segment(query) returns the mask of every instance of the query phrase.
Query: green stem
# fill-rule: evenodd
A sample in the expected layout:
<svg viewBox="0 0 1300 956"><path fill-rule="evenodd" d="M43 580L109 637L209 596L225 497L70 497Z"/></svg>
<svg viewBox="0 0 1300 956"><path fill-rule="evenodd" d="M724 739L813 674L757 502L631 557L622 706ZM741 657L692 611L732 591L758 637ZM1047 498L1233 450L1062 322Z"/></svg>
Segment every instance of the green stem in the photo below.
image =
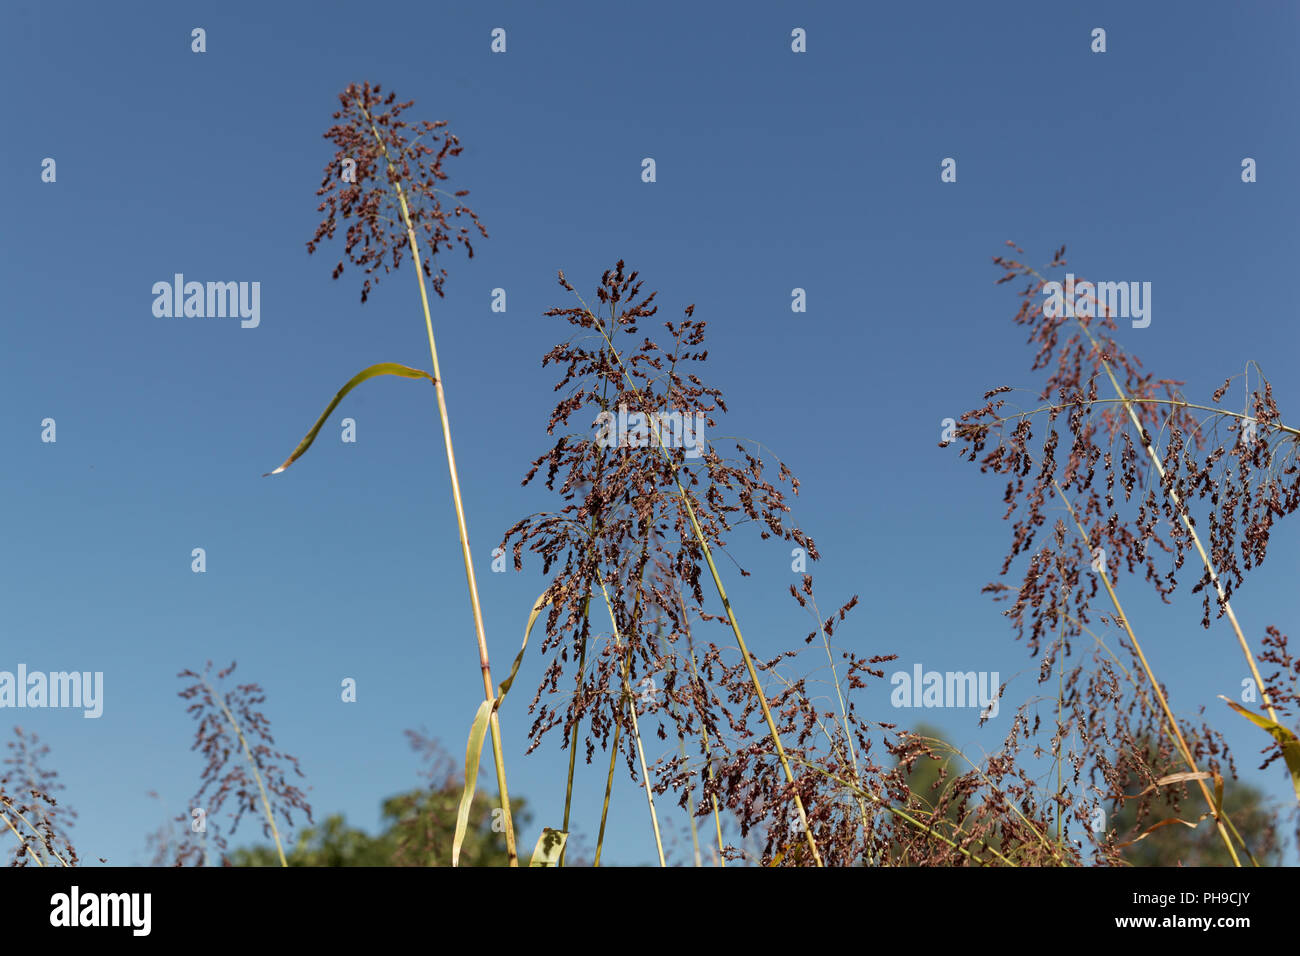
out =
<svg viewBox="0 0 1300 956"><path fill-rule="evenodd" d="M636 702L629 685L629 676L631 652L631 643L624 644L616 621L610 596L603 580L599 582L608 609L616 647L623 651L623 665L622 680L624 696L628 707L636 749L638 753L660 867L666 867L661 835L653 799L653 790L642 743L636 709Z"/></svg>
<svg viewBox="0 0 1300 956"><path fill-rule="evenodd" d="M215 690L204 676L202 680L212 699L216 701L235 732L248 762L254 773L258 787L264 812L270 827L282 868L288 866L282 846L280 835L274 819L260 771L257 762L252 754L240 727L234 716L226 705L223 698L217 694Z"/></svg>
<svg viewBox="0 0 1300 956"><path fill-rule="evenodd" d="M599 867L603 844L618 752L618 748L621 732L621 723L616 721L614 739L610 754L610 763L608 772L594 863L594 867Z"/></svg>
<svg viewBox="0 0 1300 956"><path fill-rule="evenodd" d="M568 833L575 774L576 752L579 730L579 721L575 718L569 742L569 753L563 821L563 829ZM588 580L584 589L584 602L579 626L584 628L581 643L575 697L581 695L585 676L587 647L589 637L587 632L592 582ZM593 569L596 563L596 543L601 508L597 507L593 512L588 532L588 545L592 555ZM598 461L594 485L598 487L603 473L605 459L603 455ZM560 867L564 867L567 841L558 861ZM602 409L606 401L608 381L605 385L606 390L602 395ZM598 861L600 848L598 843L597 856ZM605 804L608 805L608 790ZM602 814L602 835L604 819Z"/></svg>
<svg viewBox="0 0 1300 956"><path fill-rule="evenodd" d="M361 112L365 117L388 165L402 213L420 292L433 368L434 382L449 468L452 495L457 519L459 536L474 620L485 700L495 702L494 684L492 680L482 612L477 588L455 458L443 380L441 376L420 252L404 190L386 146L368 111L362 105ZM510 866L518 867L518 856L508 790L497 707L494 702L490 714L490 725L495 765Z"/></svg>

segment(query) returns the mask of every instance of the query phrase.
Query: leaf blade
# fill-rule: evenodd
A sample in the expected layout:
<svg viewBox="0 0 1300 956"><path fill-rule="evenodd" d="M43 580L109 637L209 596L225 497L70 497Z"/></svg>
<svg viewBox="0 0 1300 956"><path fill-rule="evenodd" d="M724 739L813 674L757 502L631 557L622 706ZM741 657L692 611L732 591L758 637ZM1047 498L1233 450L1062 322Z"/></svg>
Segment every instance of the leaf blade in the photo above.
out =
<svg viewBox="0 0 1300 956"><path fill-rule="evenodd" d="M545 827L540 835L529 865L531 867L555 867L567 841L568 832L552 828Z"/></svg>
<svg viewBox="0 0 1300 956"><path fill-rule="evenodd" d="M537 619L541 613L551 602L548 596L550 588L543 592L536 601L527 621L522 646L512 665L509 675L498 685L497 705L499 710L500 705L511 686L523 659L528 643L531 631Z"/></svg>
<svg viewBox="0 0 1300 956"><path fill-rule="evenodd" d="M382 375L393 375L406 378L425 378L432 382L437 382L430 373L397 363L378 363L363 370L348 381L329 404L308 433L291 454L281 465L271 472L265 473L263 477L277 475L283 472L296 460L310 448L329 416L347 394L364 381Z"/></svg>
<svg viewBox="0 0 1300 956"><path fill-rule="evenodd" d="M1300 802L1300 738L1290 729L1263 716L1253 712L1222 695L1219 695L1231 708L1270 734L1281 747L1284 760L1290 774L1297 799Z"/></svg>
<svg viewBox="0 0 1300 956"><path fill-rule="evenodd" d="M475 716L467 743L465 770L465 784L458 810L452 850L452 867L458 866L459 856L467 830L468 816L474 797L481 753L493 701L484 700L479 706Z"/></svg>

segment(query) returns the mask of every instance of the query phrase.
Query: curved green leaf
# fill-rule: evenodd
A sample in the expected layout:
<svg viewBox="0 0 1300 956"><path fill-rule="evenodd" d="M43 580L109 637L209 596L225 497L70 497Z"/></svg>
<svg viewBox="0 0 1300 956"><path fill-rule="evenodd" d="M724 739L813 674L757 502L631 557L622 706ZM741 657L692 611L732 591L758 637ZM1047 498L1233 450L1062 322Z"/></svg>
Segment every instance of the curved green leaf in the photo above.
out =
<svg viewBox="0 0 1300 956"><path fill-rule="evenodd" d="M452 866L457 867L461 848L466 834L469 813L474 795L481 753L493 702L485 700L480 704L471 728L467 744L465 770L465 785L458 810L452 850Z"/></svg>
<svg viewBox="0 0 1300 956"><path fill-rule="evenodd" d="M529 865L531 867L554 867L558 865L559 858L567 841L568 832L551 828L543 828Z"/></svg>
<svg viewBox="0 0 1300 956"><path fill-rule="evenodd" d="M1266 731L1277 741L1282 750L1284 760L1290 774L1297 799L1300 802L1300 738L1288 728L1241 706L1223 695L1219 695L1229 706Z"/></svg>
<svg viewBox="0 0 1300 956"><path fill-rule="evenodd" d="M326 408L313 427L289 457L278 468L262 477L280 474L284 471L311 446L329 416L347 394L358 385L367 380L382 375L393 375L408 378L425 378L432 382L437 382L430 373L396 363L379 363L363 370L346 383Z"/></svg>
<svg viewBox="0 0 1300 956"><path fill-rule="evenodd" d="M551 602L547 596L549 587L537 600L526 624L525 633L522 647L514 661L508 677L499 684L497 699L498 708L513 682L521 663L527 647L531 630L540 614Z"/></svg>

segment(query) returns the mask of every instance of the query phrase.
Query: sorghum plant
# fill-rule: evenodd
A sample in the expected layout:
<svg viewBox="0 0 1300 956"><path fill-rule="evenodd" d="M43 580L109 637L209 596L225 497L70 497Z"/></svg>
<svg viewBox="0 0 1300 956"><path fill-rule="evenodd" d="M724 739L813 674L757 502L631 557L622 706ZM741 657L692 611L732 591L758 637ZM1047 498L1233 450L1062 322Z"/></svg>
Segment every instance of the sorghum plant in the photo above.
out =
<svg viewBox="0 0 1300 956"><path fill-rule="evenodd" d="M752 714L760 714L767 726L771 773L783 776L786 800L802 818L805 809L758 674L764 666L749 653L712 558L740 523L756 523L760 538L797 542L816 560L817 548L797 527L785 527L782 516L790 510L782 491L764 476L763 458L738 443L736 459L726 459L704 441L703 428L716 426L715 412L727 410L719 390L705 385L691 369L708 358L703 346L705 325L688 305L679 322L665 322L666 346L645 337L625 354L623 340L634 342L642 322L656 315L655 292L642 297L642 282L620 262L603 275L595 297L609 314L598 318L586 305L546 312L564 319L577 331L544 356L543 365L557 364L564 372L555 390L563 393L548 422L548 435L577 423L585 431L561 433L550 451L535 460L523 483L528 485L546 467L545 484L568 502L557 512L531 515L508 530L501 545L512 548L517 569L525 547L542 558L544 574L558 568L538 606L549 605L541 651L551 657L529 711L538 714L530 730L531 752L554 727L561 727L570 753L566 829L578 740L584 724L587 762L615 736L612 758L621 737L632 779L649 774L638 719L640 696L631 690L651 683L680 740L720 739L719 715L726 715L736 733L753 733L745 724ZM692 666L681 652L693 617L731 629L742 660L726 670L714 645ZM610 436L613 422L629 409L647 423L640 447ZM651 794L667 785L646 779L645 786L661 860L665 862ZM715 586L718 605L708 602L702 580L706 566ZM797 491L797 480L780 462L776 479ZM730 694L742 712L733 718L718 693ZM605 423L603 436L585 430L594 416ZM818 853L809 829L804 835L812 860ZM593 599L608 613L591 618ZM732 680L709 690L710 678ZM560 286L574 292L561 271Z"/></svg>
<svg viewBox="0 0 1300 956"><path fill-rule="evenodd" d="M1233 380L1216 389L1210 406L1187 402L1173 379L1155 379L1109 335L1117 325L1096 297L1080 294L1074 310L1044 309L1045 276L1014 258L996 257L1004 282L1030 275L1016 319L1037 349L1033 367L1049 373L1031 409L1010 408L1005 385L987 392L984 405L963 414L953 436L968 461L979 462L982 471L1007 475L1005 519L1013 522L1013 541L1000 573L1007 575L1018 558L1026 561L1018 588L996 581L985 588L997 598L1015 597L1006 613L1034 656L1043 653L1039 684L1056 683L1056 711L1050 753L1057 766L1057 831L1065 808L1084 809L1073 795L1086 768L1094 791L1115 799L1132 796L1118 792L1132 776L1150 784L1138 798L1144 804L1158 793L1176 805L1195 781L1225 845L1235 860L1241 839L1222 811L1222 759L1236 773L1221 737L1205 724L1197 729L1178 719L1119 599L1117 584L1123 572L1140 572L1167 603L1190 550L1202 565L1191 592L1204 592L1202 626L1211 625L1211 606L1230 621L1269 716L1250 715L1273 734L1300 793L1300 752L1293 733L1277 723L1276 688L1266 684L1229 600L1247 572L1264 560L1273 523L1300 507L1299 431L1281 423L1270 385L1261 376L1238 414L1219 406ZM1092 641L1091 666L1064 664L1085 633ZM1091 631L1091 622L1119 628L1118 653ZM1113 840L1099 842L1101 856L1113 860L1118 849ZM1063 246L1047 268L1065 267ZM1207 549L1195 513L1200 508L1208 536ZM1035 444L1034 420L1043 419L1042 439ZM1073 304L1081 279L1064 293ZM1096 607L1103 588L1109 609Z"/></svg>
<svg viewBox="0 0 1300 956"><path fill-rule="evenodd" d="M341 109L334 113L335 124L323 135L338 147L332 160L326 167L317 194L324 197L317 211L327 213L306 248L312 254L322 240L335 237L340 219L351 220L345 239L345 256L364 271L361 301L365 302L381 268L385 274L400 266L406 250L417 265L416 272L432 364L432 373L395 363L379 363L360 372L343 387L296 450L273 474L281 472L309 448L330 413L356 385L380 374L429 379L435 388L450 477L450 482L479 653L485 705L481 712L489 724L511 866L518 863L506 778L496 698L454 452L445 392L434 335L425 276L441 298L447 270L432 268L436 254L462 244L472 258L471 227L485 238L488 233L472 210L458 201L467 191L449 193L438 186L448 178L442 163L463 150L457 138L445 130L446 123L425 121L412 125L400 117L412 104L367 83L350 86L339 96ZM472 800L473 779L466 781L465 801ZM342 259L332 272L335 280L345 271ZM470 739L477 737L478 717ZM441 201L452 199L450 211Z"/></svg>
<svg viewBox="0 0 1300 956"><path fill-rule="evenodd" d="M334 239L339 219L352 220L346 232L345 256L364 271L361 302L367 301L374 275L381 267L386 274L401 265L405 247L431 281L434 291L442 298L447 270L432 271L432 260L440 250L451 250L459 242L473 258L470 223L485 239L488 233L470 207L454 202L449 214L441 198L458 199L468 195L467 189L449 193L438 185L449 178L443 168L444 159L462 153L458 138L445 130L448 123L424 121L412 125L399 117L414 101L397 103L394 92L382 97L380 85L350 85L339 97L342 109L334 113L335 124L323 135L338 147L332 162L326 166L317 194L324 197L317 211L328 213L306 248L313 254L323 239ZM407 229L423 237L428 246L429 256L420 256L417 241L410 242ZM345 270L341 259L332 274L337 279ZM455 226L450 220L466 218L468 223Z"/></svg>
<svg viewBox="0 0 1300 956"><path fill-rule="evenodd" d="M289 778L289 773L302 777L297 758L275 749L268 718L257 707L266 700L264 690L256 683L240 684L222 694L213 686L210 661L201 674L186 669L177 676L194 681L178 693L181 698L192 702L186 710L198 723L193 749L202 753L207 762L191 806L202 810L207 839L221 853L224 866L229 834L234 833L245 813L263 811L263 834L274 839L281 866L287 866L276 817L281 815L287 825L293 826L293 810L301 811L311 823L313 813L304 793ZM178 854L177 865L198 861L189 858L202 852L196 843L186 843ZM234 798L227 830L218 822L228 799ZM226 679L236 667L234 663L214 675L217 682ZM181 816L176 819L189 823L189 817Z"/></svg>

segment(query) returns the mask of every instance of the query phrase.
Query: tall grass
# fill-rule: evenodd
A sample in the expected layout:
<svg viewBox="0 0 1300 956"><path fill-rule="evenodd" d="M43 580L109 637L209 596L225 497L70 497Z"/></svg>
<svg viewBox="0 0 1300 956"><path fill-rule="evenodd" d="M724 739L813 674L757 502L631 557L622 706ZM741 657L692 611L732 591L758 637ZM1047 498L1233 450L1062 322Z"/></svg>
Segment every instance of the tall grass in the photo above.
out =
<svg viewBox="0 0 1300 956"><path fill-rule="evenodd" d="M712 418L726 404L688 365L704 360L704 326L688 307L660 346L639 329L658 309L621 262L603 275L596 294L605 316L585 305L546 313L566 319L575 333L543 358L563 371L547 431L561 433L524 478L531 483L545 466L545 484L567 500L558 511L535 514L511 527L503 540L520 568L525 546L551 575L543 653L551 656L533 704L532 750L556 727L570 749L566 817L578 740L611 748L596 856L603 847L616 753L620 747L648 793L674 789L692 815L712 815L722 844L721 807L766 839L758 860L766 865L1011 863L1057 865L1123 861L1129 838L1096 825L1099 808L1137 801L1145 815L1160 798L1176 807L1190 784L1200 791L1206 810L1189 828L1208 820L1234 863L1256 859L1222 804L1235 767L1218 730L1180 718L1114 587L1125 566L1142 570L1161 597L1173 592L1174 576L1155 569L1153 548L1168 548L1178 569L1184 547L1196 551L1205 569L1195 591L1211 587L1221 612L1229 615L1269 716L1254 715L1278 741L1276 755L1294 764L1288 731L1275 721L1285 676L1296 674L1280 631L1269 653L1286 668L1266 681L1228 603L1231 591L1263 557L1272 521L1295 510L1300 494L1294 459L1296 431L1280 422L1266 382L1251 395L1253 417L1224 411L1218 423L1250 420L1258 433L1255 445L1212 449L1196 462L1187 450L1205 437L1172 380L1155 381L1106 334L1114 320L1079 321L1072 339L1032 301L1045 280L1039 275L1016 319L1040 346L1034 367L1052 369L1039 398L1049 431L1040 447L1032 447L1031 413L1004 415L1004 388L989 391L985 405L963 415L952 436L984 470L1013 476L1006 495L1015 536L1001 573L1026 560L1025 580L1016 590L996 581L985 590L1015 599L1006 616L1042 663L1039 682L1052 684L1051 782L1036 769L1037 701L1020 704L1001 748L949 782L935 806L908 789L904 776L917 759L933 759L932 742L860 718L851 697L886 675L878 666L894 655L849 655L841 673L829 637L858 599L821 621L809 577L790 593L817 621L806 642L820 638L830 696L814 696L806 679L783 676L794 651L764 663L749 650L713 555L741 519L761 527L760 537L799 542L817 560L813 541L778 517L790 510L782 493L763 479L764 457L738 444L734 463L711 448L693 460L650 424L673 412ZM632 684L648 674L663 682L663 701L652 710L676 736L677 751L648 764ZM629 447L600 442L587 430L590 420L622 405L646 415L644 434ZM721 623L732 631L738 658L729 664L716 644L683 653L694 621ZM603 595L615 640L601 649L588 618L592 589ZM1213 500L1208 547L1197 532L1188 502L1197 493ZM1093 635L1087 662L1066 666L1075 640ZM1119 488L1127 502L1141 485L1139 514L1125 516L1114 503ZM1119 631L1118 651L1092 633L1093 619ZM1070 426L1069 458L1058 462L1058 418ZM1126 422L1143 448L1155 477L1143 473ZM1059 501L1065 517L1049 523L1044 513L1049 501ZM1097 393L1097 381L1109 381L1117 396L1112 405ZM891 769L871 758L881 746L896 761ZM1228 515L1251 515L1239 536ZM725 699L744 703L739 717L720 706ZM797 491L792 474L778 462L779 477ZM1215 468L1225 456L1237 459L1238 469ZM712 603L700 588L705 578L713 581ZM1134 777L1146 785L1136 794L1125 790ZM1014 273L1020 264L999 258L997 264ZM1103 587L1109 610L1093 601ZM566 672L573 692L558 691ZM757 743L750 721L766 730Z"/></svg>
<svg viewBox="0 0 1300 956"><path fill-rule="evenodd" d="M413 261L432 366L432 374L389 363L364 370L347 383L296 450L274 473L280 473L310 446L325 419L351 389L378 373L430 379L435 391L449 474L451 494L476 638L485 709L481 710L488 724L511 866L519 865L498 714L498 692L494 683L453 443L446 394L432 322L426 278L441 298L446 270L433 271L431 262L440 250L462 245L473 258L470 223L483 238L488 234L472 210L459 201L468 191L447 192L438 185L447 178L442 161L461 152L458 138L444 130L445 122L422 121L412 125L400 117L413 101L398 103L393 92L384 97L380 85L351 85L340 96L341 109L334 114L335 124L324 135L339 147L324 173L318 194L324 197L318 211L326 213L307 249L313 253L320 242L335 235L340 220L351 220L345 239L345 255L364 272L361 302L366 302L380 268L386 273L402 264L404 246ZM466 781L465 808L469 807L474 784L472 773ZM341 259L332 274L337 279L345 270ZM450 211L443 206L444 197L453 201ZM468 224L453 224L463 217Z"/></svg>

